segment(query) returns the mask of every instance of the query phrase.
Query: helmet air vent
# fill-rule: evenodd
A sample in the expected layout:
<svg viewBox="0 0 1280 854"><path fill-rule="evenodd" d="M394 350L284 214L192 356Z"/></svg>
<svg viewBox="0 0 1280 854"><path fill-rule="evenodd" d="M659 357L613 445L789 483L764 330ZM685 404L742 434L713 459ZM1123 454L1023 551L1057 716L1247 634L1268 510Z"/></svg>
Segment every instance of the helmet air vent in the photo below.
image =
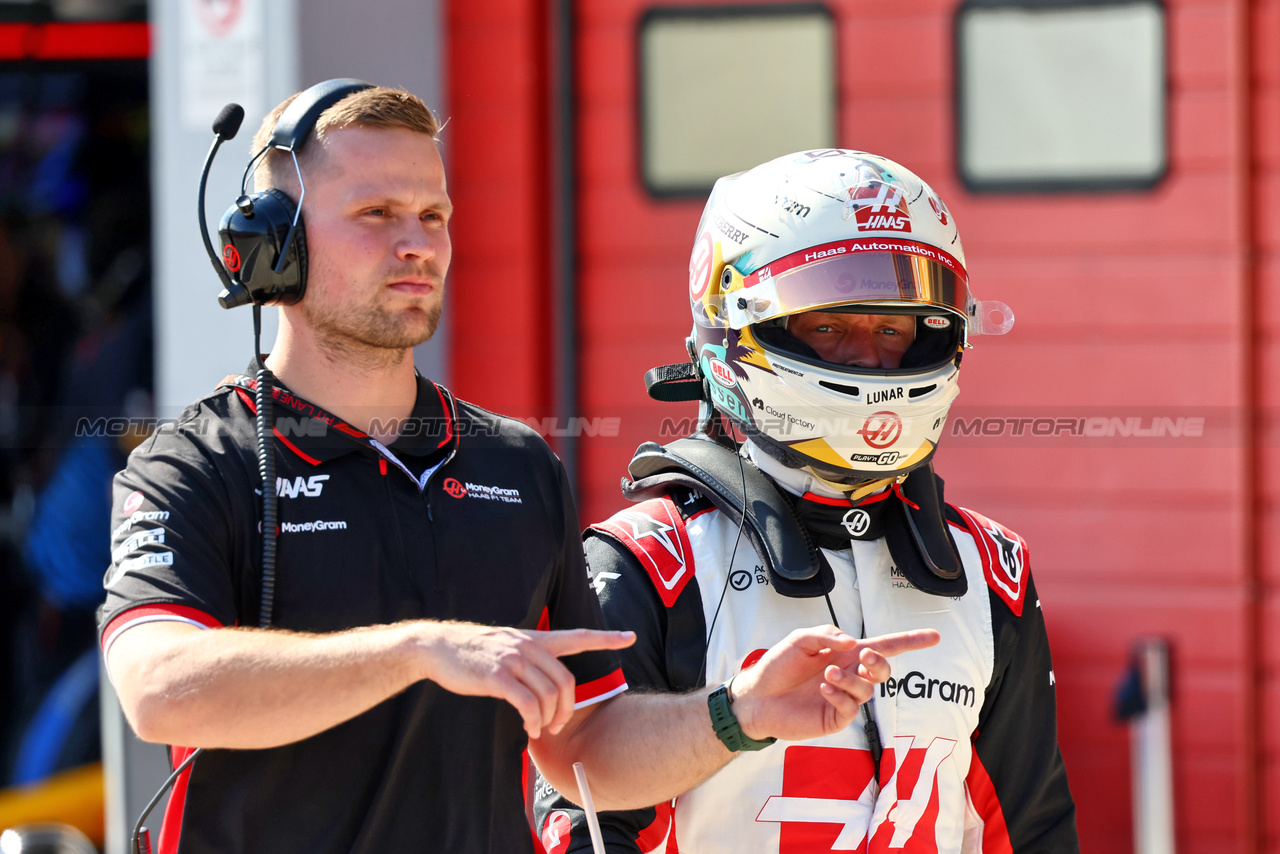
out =
<svg viewBox="0 0 1280 854"><path fill-rule="evenodd" d="M828 389L853 396L860 396L860 391L859 387L846 385L820 380L818 384Z"/></svg>
<svg viewBox="0 0 1280 854"><path fill-rule="evenodd" d="M908 395L911 399L927 394L933 391L938 387L935 383L928 386L914 388L909 390Z"/></svg>

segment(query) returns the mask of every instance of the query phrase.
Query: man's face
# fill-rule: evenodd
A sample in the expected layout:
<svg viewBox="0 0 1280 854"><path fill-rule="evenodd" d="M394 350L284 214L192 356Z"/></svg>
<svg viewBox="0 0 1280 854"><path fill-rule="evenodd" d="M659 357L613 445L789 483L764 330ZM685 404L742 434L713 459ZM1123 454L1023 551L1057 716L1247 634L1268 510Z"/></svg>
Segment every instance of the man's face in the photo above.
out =
<svg viewBox="0 0 1280 854"><path fill-rule="evenodd" d="M904 355L915 339L915 317L908 315L878 315L809 311L791 317L787 327L790 333L814 349L822 359L846 366L889 370L898 368Z"/></svg>
<svg viewBox="0 0 1280 854"><path fill-rule="evenodd" d="M452 208L447 192L443 165L432 137L404 129L378 129L353 126L326 135L322 149L304 165L306 196L302 203L309 256L307 292L296 310L324 345L341 350L375 348L400 350L422 343L433 335L441 313L445 278L452 252L447 227Z"/></svg>

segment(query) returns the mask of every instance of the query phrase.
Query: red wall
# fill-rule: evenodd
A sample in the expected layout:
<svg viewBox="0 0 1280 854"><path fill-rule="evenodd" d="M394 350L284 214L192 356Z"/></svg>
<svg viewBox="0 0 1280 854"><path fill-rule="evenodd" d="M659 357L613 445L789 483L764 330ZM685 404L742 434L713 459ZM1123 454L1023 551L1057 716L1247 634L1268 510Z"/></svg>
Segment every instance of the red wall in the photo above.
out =
<svg viewBox="0 0 1280 854"><path fill-rule="evenodd" d="M1061 741L1077 798L1084 851L1131 851L1128 733L1110 719L1111 696L1138 635L1164 635L1174 646L1174 742L1180 852L1280 851L1280 744L1280 633L1269 627L1280 617L1277 422L1280 364L1280 216L1269 202L1280 197L1280 0L1168 0L1170 170L1151 191L1055 195L972 195L958 184L953 147L952 40L954 1L834 2L841 66L839 145L882 153L908 165L941 192L960 224L976 293L1010 303L1019 318L1010 336L979 340L965 361L957 414L1204 416L1210 438L1198 441L993 439L944 442L936 460L952 501L977 508L1026 536L1055 651ZM451 122L446 135L457 216L453 299L455 391L468 399L521 414L541 414L550 401L550 343L544 330L549 281L542 273L547 219L545 96L545 9L541 3L452 0L450 7ZM640 377L652 365L681 360L690 323L684 299L688 254L701 202L656 202L640 187L635 124L635 33L644 1L579 2L579 390L584 415L620 417L619 435L582 441L579 504L584 522L599 519L623 504L616 485L636 444L656 437L661 418L692 415L690 406L646 402ZM501 325L493 321L494 292L504 295ZM887 43L897 47L878 62L866 58Z"/></svg>
<svg viewBox="0 0 1280 854"><path fill-rule="evenodd" d="M441 137L455 208L451 231L455 250L447 290L451 331L451 374L455 389L462 395L494 410L521 415L542 414L552 395L551 352L548 341L550 276L547 262L549 238L548 185L545 177L548 164L546 14L542 3L511 0L460 2L447 2L449 113Z"/></svg>
<svg viewBox="0 0 1280 854"><path fill-rule="evenodd" d="M1242 106L1248 109L1250 134L1248 141L1251 239L1255 269L1250 300L1253 344L1252 384L1256 413L1252 455L1248 468L1255 480L1252 491L1252 555L1256 568L1257 597L1260 603L1258 642L1260 648L1258 717L1260 737L1257 751L1259 804L1263 817L1259 830L1264 842L1259 850L1280 851L1280 709L1280 680L1277 671L1280 661L1280 555L1280 497L1280 423L1276 416L1280 402L1280 225L1280 213L1273 202L1280 191L1280 1L1268 0L1249 5L1248 35L1250 86L1240 94Z"/></svg>

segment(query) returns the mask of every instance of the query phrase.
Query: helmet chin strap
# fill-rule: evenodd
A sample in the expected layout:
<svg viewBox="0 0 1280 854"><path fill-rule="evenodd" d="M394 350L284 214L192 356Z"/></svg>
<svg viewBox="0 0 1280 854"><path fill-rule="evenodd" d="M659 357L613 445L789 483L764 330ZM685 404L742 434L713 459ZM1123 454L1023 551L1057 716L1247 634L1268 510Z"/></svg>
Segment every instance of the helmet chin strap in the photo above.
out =
<svg viewBox="0 0 1280 854"><path fill-rule="evenodd" d="M808 491L823 491L811 489L815 484L823 487L834 496L839 494L851 501L856 501L887 488L905 479L905 474L850 483L843 483L827 479L808 466L795 467L769 453L768 449L750 437L744 444L751 460L763 471L784 487L799 494ZM798 481L803 478L803 483Z"/></svg>
<svg viewBox="0 0 1280 854"><path fill-rule="evenodd" d="M847 499L853 502L892 486L895 482L899 483L905 480L906 475L860 482L852 484L841 483L828 480L819 475L810 467L806 467L802 470L810 477L831 489L844 494Z"/></svg>

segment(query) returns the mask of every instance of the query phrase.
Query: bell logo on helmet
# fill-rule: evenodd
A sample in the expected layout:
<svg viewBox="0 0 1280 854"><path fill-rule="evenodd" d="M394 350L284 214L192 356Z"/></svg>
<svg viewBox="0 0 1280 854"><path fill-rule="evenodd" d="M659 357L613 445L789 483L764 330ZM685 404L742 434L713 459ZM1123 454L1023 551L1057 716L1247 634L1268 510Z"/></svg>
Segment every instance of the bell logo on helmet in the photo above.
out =
<svg viewBox="0 0 1280 854"><path fill-rule="evenodd" d="M929 317L926 317L922 320L925 326L936 329L944 329L949 327L951 322L948 318L942 317L933 316Z"/></svg>
<svg viewBox="0 0 1280 854"><path fill-rule="evenodd" d="M710 232L703 234L696 246L690 261L689 270L690 278L689 282L691 298L696 301L703 297L711 280L713 251L712 240Z"/></svg>
<svg viewBox="0 0 1280 854"><path fill-rule="evenodd" d="M730 389L736 385L736 379L730 367L724 362L718 359L711 359L710 363L712 376L718 383Z"/></svg>
<svg viewBox="0 0 1280 854"><path fill-rule="evenodd" d="M900 438L903 427L901 419L896 413L889 411L879 411L867 417L861 429L857 431L863 438L867 445L877 449L884 449L892 445Z"/></svg>

